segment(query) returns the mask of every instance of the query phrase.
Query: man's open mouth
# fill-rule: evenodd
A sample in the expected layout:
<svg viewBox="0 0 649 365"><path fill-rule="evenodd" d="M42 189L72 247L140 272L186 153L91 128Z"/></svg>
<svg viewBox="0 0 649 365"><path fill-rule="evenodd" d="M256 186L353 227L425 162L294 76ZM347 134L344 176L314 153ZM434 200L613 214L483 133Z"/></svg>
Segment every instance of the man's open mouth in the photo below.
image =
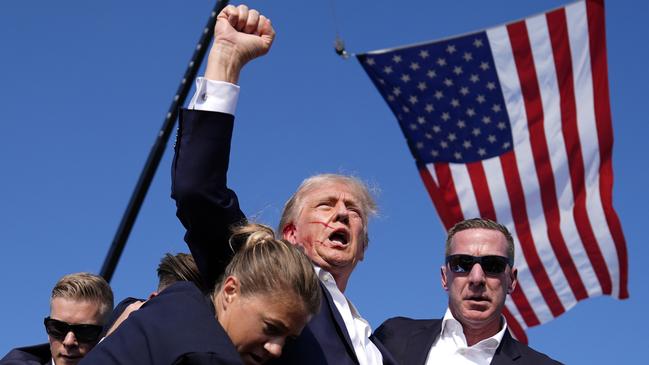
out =
<svg viewBox="0 0 649 365"><path fill-rule="evenodd" d="M329 239L332 242L340 245L345 246L349 243L349 233L344 229L339 229L334 231L334 232L330 234Z"/></svg>

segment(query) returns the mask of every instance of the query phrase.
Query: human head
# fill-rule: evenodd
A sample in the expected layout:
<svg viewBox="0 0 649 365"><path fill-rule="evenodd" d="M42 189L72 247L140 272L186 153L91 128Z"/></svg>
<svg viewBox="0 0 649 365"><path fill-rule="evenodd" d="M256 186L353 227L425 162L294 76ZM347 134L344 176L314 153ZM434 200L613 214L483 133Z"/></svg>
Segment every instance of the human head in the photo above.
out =
<svg viewBox="0 0 649 365"><path fill-rule="evenodd" d="M491 256L498 256L508 258L508 263L502 273L495 273L487 274L481 264L476 263L466 272L453 272L448 264L441 267L441 279L443 288L448 292L449 300L449 309L453 315L462 325L469 344L475 343L482 339L492 336L500 330L502 310L505 303L506 296L513 291L517 283L517 269L512 267L514 251L512 238L506 227L486 219L476 218L460 222L449 230L446 247L446 256L462 254L478 257Z"/></svg>
<svg viewBox="0 0 649 365"><path fill-rule="evenodd" d="M113 308L113 294L109 285L102 277L89 273L82 272L63 276L56 284L52 290L50 304L50 318L70 324L87 324L104 326ZM88 343L77 340L74 333L70 331L61 339L48 334L51 354L56 365L69 364L77 364L83 356L94 347L99 339Z"/></svg>
<svg viewBox="0 0 649 365"><path fill-rule="evenodd" d="M287 338L298 336L312 315L320 309L321 291L318 279L310 261L299 248L285 241L274 238L274 232L269 227L258 224L250 224L235 229L230 244L241 247L225 270L223 278L215 288L214 301L218 320L239 352L245 364L258 364L280 355Z"/></svg>
<svg viewBox="0 0 649 365"><path fill-rule="evenodd" d="M356 177L333 174L322 174L305 179L285 205L280 221L279 228L283 238L294 244L303 246L308 257L317 265L330 272L336 279L337 284L344 290L347 280L357 263L363 259L364 252L369 242L368 227L368 219L376 213L376 204L366 185Z"/></svg>
<svg viewBox="0 0 649 365"><path fill-rule="evenodd" d="M161 260L157 270L159 281L157 292L160 292L172 284L179 281L188 281L192 282L202 289L204 286L198 269L192 255L184 253L179 253L175 255L168 253L167 252Z"/></svg>
<svg viewBox="0 0 649 365"><path fill-rule="evenodd" d="M484 229L495 230L501 232L505 238L507 243L507 257L513 264L515 256L515 247L512 235L505 226L489 219L483 218L471 218L458 222L448 231L445 246L445 257L450 255L452 238L457 233L464 230L481 228Z"/></svg>

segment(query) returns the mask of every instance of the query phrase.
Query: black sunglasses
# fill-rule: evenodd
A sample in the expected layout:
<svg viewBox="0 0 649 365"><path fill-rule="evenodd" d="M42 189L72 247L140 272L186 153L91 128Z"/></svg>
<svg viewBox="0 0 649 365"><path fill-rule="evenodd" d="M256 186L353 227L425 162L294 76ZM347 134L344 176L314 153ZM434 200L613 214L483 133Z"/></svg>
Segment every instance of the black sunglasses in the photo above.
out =
<svg viewBox="0 0 649 365"><path fill-rule="evenodd" d="M508 264L511 266L512 262L506 257L493 255L483 256L475 256L463 254L458 254L454 255L450 255L446 257L446 262L449 266L450 270L455 273L466 273L470 272L473 266L477 263L481 265L483 271L488 275L496 275L504 272Z"/></svg>
<svg viewBox="0 0 649 365"><path fill-rule="evenodd" d="M69 324L59 320L53 319L48 316L43 320L47 334L60 341L63 341L69 332L73 332L78 342L89 343L97 342L104 326L91 324Z"/></svg>

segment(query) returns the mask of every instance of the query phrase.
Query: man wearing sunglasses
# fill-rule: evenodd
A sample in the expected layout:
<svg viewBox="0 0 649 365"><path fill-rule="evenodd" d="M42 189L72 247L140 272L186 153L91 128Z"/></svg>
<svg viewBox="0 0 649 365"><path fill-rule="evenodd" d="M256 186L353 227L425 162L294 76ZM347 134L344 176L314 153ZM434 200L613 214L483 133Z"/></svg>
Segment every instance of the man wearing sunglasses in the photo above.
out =
<svg viewBox="0 0 649 365"><path fill-rule="evenodd" d="M113 294L109 285L102 277L88 273L76 273L67 275L60 279L53 288L50 303L50 315L44 319L45 330L48 335L49 343L33 346L14 349L1 360L0 364L35 364L70 365L76 364L98 343L104 325L113 308Z"/></svg>
<svg viewBox="0 0 649 365"><path fill-rule="evenodd" d="M416 320L400 317L389 319L380 326L374 334L391 352L400 363L413 365L448 364L559 364L556 361L515 340L507 329L507 323L502 313L506 296L515 289L517 282L517 270L514 266L514 245L512 236L505 226L487 219L475 218L460 222L450 229L447 236L445 254L445 263L441 268L441 283L449 298L447 311L441 320Z"/></svg>

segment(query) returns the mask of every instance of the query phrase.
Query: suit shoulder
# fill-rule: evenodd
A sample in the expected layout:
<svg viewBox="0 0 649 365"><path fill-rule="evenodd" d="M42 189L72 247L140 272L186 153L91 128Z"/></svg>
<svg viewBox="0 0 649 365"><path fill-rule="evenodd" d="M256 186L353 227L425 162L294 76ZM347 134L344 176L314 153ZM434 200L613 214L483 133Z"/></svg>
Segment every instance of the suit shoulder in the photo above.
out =
<svg viewBox="0 0 649 365"><path fill-rule="evenodd" d="M398 317L389 318L381 324L381 326L390 327L396 327L417 328L423 326L427 326L435 323L441 321L438 319L413 319L411 318L398 316Z"/></svg>
<svg viewBox="0 0 649 365"><path fill-rule="evenodd" d="M49 343L46 343L37 345L18 348L13 349L0 360L0 364L5 365L38 365L48 363L51 358Z"/></svg>
<svg viewBox="0 0 649 365"><path fill-rule="evenodd" d="M552 358L547 355L536 350L518 341L514 340L520 350L521 356L526 362L535 364L552 365L563 365L562 363Z"/></svg>
<svg viewBox="0 0 649 365"><path fill-rule="evenodd" d="M395 332L402 333L408 333L420 329L420 328L429 326L441 320L438 319L415 319L404 317L393 317L383 322L376 331L375 334L379 338L383 335L391 334Z"/></svg>

